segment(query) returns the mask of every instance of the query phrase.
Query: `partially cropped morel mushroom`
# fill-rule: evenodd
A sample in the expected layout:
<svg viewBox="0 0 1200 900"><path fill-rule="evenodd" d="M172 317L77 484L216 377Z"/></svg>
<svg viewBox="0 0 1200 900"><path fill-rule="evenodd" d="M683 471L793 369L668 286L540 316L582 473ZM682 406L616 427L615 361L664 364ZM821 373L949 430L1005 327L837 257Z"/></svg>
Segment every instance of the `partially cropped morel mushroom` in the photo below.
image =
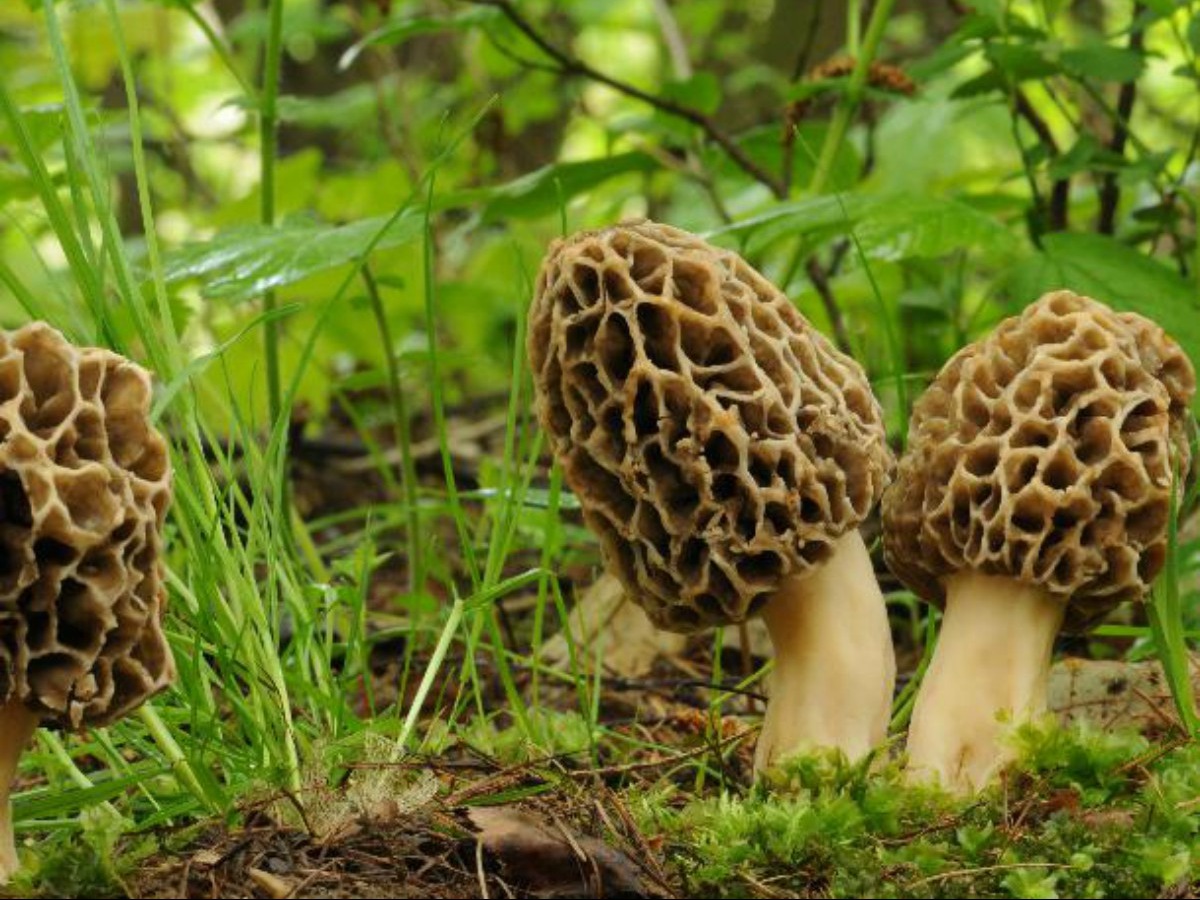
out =
<svg viewBox="0 0 1200 900"><path fill-rule="evenodd" d="M528 343L542 423L590 528L599 536L607 565L658 626L675 632L736 623L761 613L777 653L770 701L755 759L759 770L802 749L837 748L858 759L885 738L896 668L885 606L858 526L880 496L892 461L876 399L861 368L808 324L783 294L736 255L674 228L642 221L576 235L553 245L541 269L531 313Z"/></svg>
<svg viewBox="0 0 1200 900"><path fill-rule="evenodd" d="M19 757L39 724L70 729L113 722L168 685L175 674L172 658L161 627L164 598L160 533L171 495L169 460L164 440L148 421L151 392L150 376L144 369L105 349L73 347L56 331L40 322L0 336L0 883L18 867L8 798Z"/></svg>
<svg viewBox="0 0 1200 900"><path fill-rule="evenodd" d="M883 500L885 557L893 571L920 597L945 608L941 634L914 708L908 741L911 772L919 778L935 777L951 789L982 788L1007 760L1003 729L1044 711L1047 679L1055 637L1061 626L1080 631L1124 600L1143 600L1165 560L1172 491L1188 468L1187 418L1196 379L1188 359L1162 329L1137 314L1117 313L1091 299L1064 291L1048 294L949 361L913 409L909 447Z"/></svg>

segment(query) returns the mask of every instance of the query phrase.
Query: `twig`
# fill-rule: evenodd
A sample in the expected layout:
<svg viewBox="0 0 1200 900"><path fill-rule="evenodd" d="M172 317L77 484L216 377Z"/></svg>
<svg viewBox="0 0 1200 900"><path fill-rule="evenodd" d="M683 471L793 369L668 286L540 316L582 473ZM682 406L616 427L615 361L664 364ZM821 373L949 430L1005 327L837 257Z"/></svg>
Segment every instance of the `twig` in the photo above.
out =
<svg viewBox="0 0 1200 900"><path fill-rule="evenodd" d="M1137 95L1137 82L1136 79L1123 83L1118 94L1117 113L1112 137L1108 148L1118 157L1123 157L1129 134L1128 124ZM1097 221L1097 231L1102 234L1113 234L1120 193L1117 172L1109 172L1104 175L1099 192L1099 211ZM1143 2L1135 2L1131 11L1132 23L1127 46L1129 50L1140 53L1144 45L1144 31L1138 24L1145 7Z"/></svg>
<svg viewBox="0 0 1200 900"><path fill-rule="evenodd" d="M825 0L817 0L813 7L812 13L805 36L800 45L799 52L793 65L792 80L797 81L808 68L816 36L819 30Z"/></svg>
<svg viewBox="0 0 1200 900"><path fill-rule="evenodd" d="M1013 88L1014 112L1029 124L1042 144L1047 150L1050 157L1056 157L1059 153L1058 143L1048 125L1020 88ZM1068 221L1069 177L1064 177L1054 181L1047 211L1046 225L1048 231L1060 231L1066 229Z"/></svg>
<svg viewBox="0 0 1200 900"><path fill-rule="evenodd" d="M647 92L633 85L602 72L555 46L543 35L518 11L510 0L463 0L472 4L497 8L532 43L548 58L553 61L562 75L583 77L645 103L660 111L692 123L723 150L736 165L753 178L765 186L778 198L782 199L787 195L783 182L760 166L707 114L671 99Z"/></svg>
<svg viewBox="0 0 1200 900"><path fill-rule="evenodd" d="M844 317L832 292L827 275L816 256L811 256L805 266L809 278L821 299L823 305L832 327L836 344L840 350L847 354L852 354L851 344Z"/></svg>

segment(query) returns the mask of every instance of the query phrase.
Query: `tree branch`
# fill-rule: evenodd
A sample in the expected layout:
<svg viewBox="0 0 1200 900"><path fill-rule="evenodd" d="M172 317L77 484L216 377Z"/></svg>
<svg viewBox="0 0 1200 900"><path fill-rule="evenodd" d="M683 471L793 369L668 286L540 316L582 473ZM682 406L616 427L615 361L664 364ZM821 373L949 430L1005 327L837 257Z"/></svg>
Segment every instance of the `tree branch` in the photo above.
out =
<svg viewBox="0 0 1200 900"><path fill-rule="evenodd" d="M708 138L719 146L737 166L781 199L787 195L782 180L768 172L745 153L723 129L707 114L671 99L647 92L633 85L602 72L557 47L538 31L516 8L510 0L464 0L475 5L495 7L533 44L556 65L560 74L586 78L646 104L660 111L689 122L699 128Z"/></svg>
<svg viewBox="0 0 1200 900"><path fill-rule="evenodd" d="M1136 100L1137 84L1136 79L1122 84L1118 97L1116 118L1112 137L1108 148L1119 157L1123 157L1129 136L1128 123ZM1116 214L1119 201L1120 191L1116 172L1108 172L1103 178L1099 193L1099 211L1097 221L1097 231L1102 234L1113 234ZM1132 22L1127 47L1140 54L1144 46L1144 30L1137 26L1145 5L1136 1L1132 10Z"/></svg>

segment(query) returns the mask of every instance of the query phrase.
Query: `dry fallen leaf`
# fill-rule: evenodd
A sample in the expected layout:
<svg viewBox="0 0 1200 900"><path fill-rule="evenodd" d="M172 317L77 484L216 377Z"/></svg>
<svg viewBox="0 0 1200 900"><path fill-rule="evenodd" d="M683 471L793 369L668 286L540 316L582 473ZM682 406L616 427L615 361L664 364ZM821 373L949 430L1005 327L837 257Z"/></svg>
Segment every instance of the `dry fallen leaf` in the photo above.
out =
<svg viewBox="0 0 1200 900"><path fill-rule="evenodd" d="M294 889L293 883L287 880L258 868L251 867L246 870L249 877L259 889L275 900L282 900L291 896Z"/></svg>
<svg viewBox="0 0 1200 900"><path fill-rule="evenodd" d="M649 897L635 865L626 855L597 839L576 834L561 822L551 822L512 807L481 807L468 810L467 818L478 833L477 840L484 851L500 864L503 879L544 897Z"/></svg>
<svg viewBox="0 0 1200 900"><path fill-rule="evenodd" d="M628 598L618 580L606 572L582 594L568 618L568 626L580 663L590 665L598 656L605 672L627 678L638 678L647 675L659 658L678 655L686 649L687 636L657 629L643 610ZM564 669L570 667L570 652L565 634L559 633L544 643L542 658L547 664Z"/></svg>

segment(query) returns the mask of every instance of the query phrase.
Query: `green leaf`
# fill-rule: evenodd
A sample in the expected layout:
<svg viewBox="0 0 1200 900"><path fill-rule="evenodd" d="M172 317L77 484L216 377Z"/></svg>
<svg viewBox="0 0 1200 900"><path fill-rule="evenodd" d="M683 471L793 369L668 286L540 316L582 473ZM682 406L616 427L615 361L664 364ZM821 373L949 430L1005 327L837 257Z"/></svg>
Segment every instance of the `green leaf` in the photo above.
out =
<svg viewBox="0 0 1200 900"><path fill-rule="evenodd" d="M1078 233L1062 233L1046 236L1043 248L1018 264L1011 275L1012 290L1023 305L1049 290L1065 288L1088 295L1117 309L1136 312L1154 321L1179 343L1195 364L1200 365L1200 308L1193 287L1170 268L1109 236Z"/></svg>
<svg viewBox="0 0 1200 900"><path fill-rule="evenodd" d="M631 173L654 171L660 164L648 154L636 151L582 161L558 163L546 166L499 186L463 192L437 202L438 207L484 204L482 216L486 222L499 221L510 217L529 218L550 214L557 210L562 203L615 177Z"/></svg>
<svg viewBox="0 0 1200 900"><path fill-rule="evenodd" d="M715 113L720 106L722 95L720 82L712 72L699 72L685 80L669 82L664 85L663 92L665 97L709 115Z"/></svg>
<svg viewBox="0 0 1200 900"><path fill-rule="evenodd" d="M1130 166L1123 157L1103 146L1093 135L1085 133L1081 135L1074 145L1065 153L1053 159L1048 166L1047 173L1053 179L1068 178L1082 171L1105 172L1117 172Z"/></svg>
<svg viewBox="0 0 1200 900"><path fill-rule="evenodd" d="M821 195L790 202L773 204L767 211L741 220L711 233L710 237L729 235L737 236L744 241L744 252L754 257L765 248L782 239L800 237L815 239L834 233L844 233L857 219L868 203L863 197L856 195Z"/></svg>
<svg viewBox="0 0 1200 900"><path fill-rule="evenodd" d="M903 194L869 198L859 195L824 195L773 206L770 210L721 229L715 235L734 234L744 239L746 252L753 256L777 240L799 237L818 240L853 229L860 245L869 258L888 260L941 256L966 247L982 245L992 250L1011 251L1017 241L1001 222L959 200Z"/></svg>
<svg viewBox="0 0 1200 900"><path fill-rule="evenodd" d="M960 201L924 196L909 195L887 199L869 210L855 229L859 242L869 257L893 261L912 258L936 258L967 247L981 246L993 251L1005 252L1015 249L1017 239L1002 223Z"/></svg>
<svg viewBox="0 0 1200 900"><path fill-rule="evenodd" d="M1014 81L1045 77L1058 73L1059 69L1058 65L1046 55L1039 46L1026 43L1012 43L1008 44L992 44L988 50L988 55L996 66L1004 72Z"/></svg>
<svg viewBox="0 0 1200 900"><path fill-rule="evenodd" d="M298 282L313 275L355 261L391 217L377 216L338 226L294 218L274 227L258 225L243 226L222 232L209 241L188 245L167 255L164 264L164 273L168 284L201 278L205 297L238 300L250 299L266 290ZM422 216L416 211L403 214L388 228L376 245L377 249L391 248L417 240L422 232Z"/></svg>
<svg viewBox="0 0 1200 900"><path fill-rule="evenodd" d="M986 72L959 85L952 93L952 97L958 99L967 98L992 91L1003 90L1009 85L1035 79L1042 79L1059 73L1060 69L1057 63L1046 56L1039 47L1026 43L988 44L986 53L992 65Z"/></svg>
<svg viewBox="0 0 1200 900"><path fill-rule="evenodd" d="M487 7L475 7L460 12L448 18L417 17L387 22L355 43L343 53L338 62L338 70L345 70L353 64L366 48L373 46L396 46L416 36L450 30L463 31L489 24L502 16L499 9Z"/></svg>
<svg viewBox="0 0 1200 900"><path fill-rule="evenodd" d="M1136 80L1144 71L1145 61L1143 54L1130 48L1116 47L1097 43L1063 51L1059 57L1064 69L1077 77L1090 78L1101 81L1122 83Z"/></svg>

